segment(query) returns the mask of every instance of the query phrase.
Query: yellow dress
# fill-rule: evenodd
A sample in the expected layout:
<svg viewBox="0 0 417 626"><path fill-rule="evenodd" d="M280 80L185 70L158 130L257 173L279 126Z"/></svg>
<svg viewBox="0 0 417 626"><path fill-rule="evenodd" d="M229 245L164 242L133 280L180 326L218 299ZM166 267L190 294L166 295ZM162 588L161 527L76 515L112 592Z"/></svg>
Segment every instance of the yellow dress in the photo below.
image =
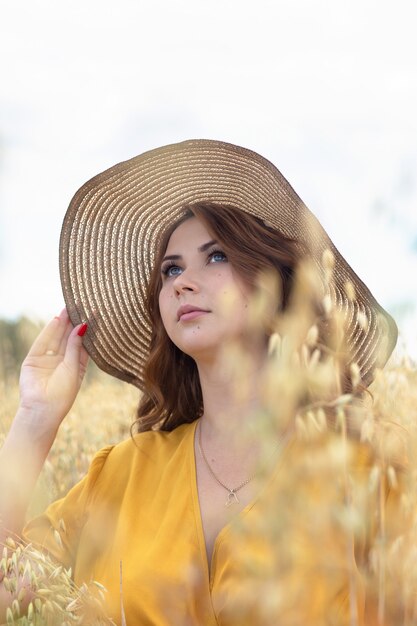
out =
<svg viewBox="0 0 417 626"><path fill-rule="evenodd" d="M343 560L346 554L346 547L336 531L335 536L322 536L322 544L318 548L324 564L317 562L316 552L309 550L306 541L317 541L317 531L307 540L312 522L299 519L288 530L289 510L307 497L301 488L299 498L284 499L274 512L277 523L270 525L264 506L271 506L272 490L284 492L294 446L288 445L264 491L220 532L216 540L210 568L207 559L198 498L194 452L195 423L180 426L171 432L150 431L102 450L96 455L85 478L70 491L67 496L51 505L43 515L29 522L24 531L24 539L43 545L60 563L72 568L76 584L96 579L108 589L108 614L120 625L120 583L123 591L123 604L128 626L275 626L279 624L299 626L305 618L310 625L350 624L349 596L352 592L352 570L337 558L340 551ZM359 624L363 603L355 572L355 608L359 613ZM309 493L315 503L321 497L315 486L309 485ZM54 530L61 532L62 548L54 537ZM300 477L306 486L310 481Z"/></svg>

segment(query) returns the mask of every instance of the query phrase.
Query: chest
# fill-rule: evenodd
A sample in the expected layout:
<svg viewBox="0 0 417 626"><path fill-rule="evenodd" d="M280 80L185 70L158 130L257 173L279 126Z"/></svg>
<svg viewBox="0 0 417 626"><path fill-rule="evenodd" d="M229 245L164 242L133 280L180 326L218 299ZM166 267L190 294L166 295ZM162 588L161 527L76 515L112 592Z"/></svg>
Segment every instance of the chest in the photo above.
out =
<svg viewBox="0 0 417 626"><path fill-rule="evenodd" d="M208 564L210 570L216 539L225 527L255 499L259 488L254 479L236 492L236 497L230 496L228 490L216 481L199 454L195 455L196 470L196 478L200 513ZM237 485L226 476L222 482L233 490Z"/></svg>

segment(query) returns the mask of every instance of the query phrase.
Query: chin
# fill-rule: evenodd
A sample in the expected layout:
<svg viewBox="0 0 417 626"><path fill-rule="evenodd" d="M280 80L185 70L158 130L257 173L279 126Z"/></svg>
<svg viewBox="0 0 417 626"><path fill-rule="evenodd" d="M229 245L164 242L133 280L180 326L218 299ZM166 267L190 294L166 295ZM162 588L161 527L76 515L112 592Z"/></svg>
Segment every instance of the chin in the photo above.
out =
<svg viewBox="0 0 417 626"><path fill-rule="evenodd" d="M205 329L194 326L183 330L186 332L174 332L169 335L171 340L177 347L180 350L193 359L196 360L202 359L207 360L219 355L219 352L224 350L224 347L229 343L231 344L242 341L245 333L238 333L236 328L232 329L228 328L222 332L218 332L222 329L217 328L217 332L213 332L214 329Z"/></svg>
<svg viewBox="0 0 417 626"><path fill-rule="evenodd" d="M196 361L200 359L205 359L214 357L218 352L222 342L211 343L199 341L189 342L174 342L177 347L183 352L190 357Z"/></svg>
<svg viewBox="0 0 417 626"><path fill-rule="evenodd" d="M187 345L181 345L183 346L178 346L180 350L193 359L196 360L203 358L207 358L208 356L213 355L218 352L218 348L213 348L212 346L194 345L193 346Z"/></svg>

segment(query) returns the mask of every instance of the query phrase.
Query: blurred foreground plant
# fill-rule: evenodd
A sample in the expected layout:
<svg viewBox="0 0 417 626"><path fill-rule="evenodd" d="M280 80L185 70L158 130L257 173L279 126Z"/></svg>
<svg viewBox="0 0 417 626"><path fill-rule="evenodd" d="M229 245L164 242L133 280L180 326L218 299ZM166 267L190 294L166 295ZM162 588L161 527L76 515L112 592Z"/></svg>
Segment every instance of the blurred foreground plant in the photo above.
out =
<svg viewBox="0 0 417 626"><path fill-rule="evenodd" d="M250 525L245 523L245 516L237 516L235 527L237 541L235 563L241 582L235 598L230 598L226 609L241 626L264 625L354 626L365 622L367 626L417 626L417 369L406 359L376 371L369 393L362 390L358 364L346 362L344 319L334 311L327 290L332 280L332 256L327 252L324 292L318 287L317 278L308 267L299 275L291 308L276 319L271 319L271 300L274 296L275 282L263 276L251 312L255 326L262 320L269 334L269 360L264 374L261 392L262 407L253 426L256 437L264 441L264 459L276 459L279 471L271 476L271 462L261 468L265 485ZM43 509L49 501L61 496L85 474L93 453L103 446L127 437L137 401L137 390L104 376L84 386L71 412L61 428L44 471L31 515ZM29 546L12 553L9 545L5 564L22 563L23 553L49 573L42 578L43 595L38 592L38 609L42 598L63 607L68 613L62 620L71 623L71 612L78 606L74 599L60 605L60 599L81 592L72 589L70 574L52 564L45 566L46 557ZM240 401L248 391L247 376L251 369L251 356L235 347L230 353L230 366L236 377L236 393ZM3 388L9 399L0 408L0 431L8 426L6 413L17 398L17 390ZM10 604L9 621L18 619L18 604ZM354 301L352 287L346 284L346 291ZM67 595L57 588L65 582ZM245 551L240 550L244 538Z"/></svg>
<svg viewBox="0 0 417 626"><path fill-rule="evenodd" d="M332 254L326 251L327 273L323 293L318 287L316 276L307 265L299 275L290 309L279 317L269 341L269 360L263 381L262 408L253 424L256 435L264 441L264 459L275 453L278 441L280 472L270 481L270 465L262 466L265 482L270 485L262 507L257 501L258 519L247 524L244 517L237 520L236 568L241 572L242 586L229 608L242 626L253 624L296 626L300 624L351 626L410 626L417 623L417 370L409 360L393 361L383 370L375 369L373 382L368 391L363 387L358 364L349 361L345 338L345 318L334 310L328 294L332 278ZM250 356L237 350L230 358L237 374L243 373L235 390L242 398L246 392L245 373L250 371ZM267 315L268 299L262 291L255 308L260 317ZM290 447L285 444L285 434L295 431ZM352 301L355 297L352 285L345 285ZM366 317L358 321L366 329ZM244 540L245 552L238 551ZM323 342L323 328L328 335Z"/></svg>
<svg viewBox="0 0 417 626"><path fill-rule="evenodd" d="M115 623L106 616L104 607L105 589L95 581L77 588L71 577L71 571L59 566L46 554L29 544L17 543L10 537L3 548L0 564L0 581L10 596L10 605L6 613L6 625L27 626L52 626L58 625L107 626Z"/></svg>

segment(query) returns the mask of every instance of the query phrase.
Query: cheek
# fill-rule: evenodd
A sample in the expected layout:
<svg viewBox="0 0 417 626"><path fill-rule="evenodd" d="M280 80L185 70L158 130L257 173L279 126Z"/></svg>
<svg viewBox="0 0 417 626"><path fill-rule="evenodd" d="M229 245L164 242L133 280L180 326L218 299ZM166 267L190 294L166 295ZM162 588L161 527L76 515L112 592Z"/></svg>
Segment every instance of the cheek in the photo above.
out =
<svg viewBox="0 0 417 626"><path fill-rule="evenodd" d="M227 286L224 286L218 294L217 303L219 313L227 319L230 323L235 324L240 323L245 321L248 315L249 309L249 298L239 286L235 284L231 284Z"/></svg>
<svg viewBox="0 0 417 626"><path fill-rule="evenodd" d="M178 306L172 293L169 293L162 288L159 295L159 309L161 318L165 327L172 321L174 315L175 317L176 310Z"/></svg>

